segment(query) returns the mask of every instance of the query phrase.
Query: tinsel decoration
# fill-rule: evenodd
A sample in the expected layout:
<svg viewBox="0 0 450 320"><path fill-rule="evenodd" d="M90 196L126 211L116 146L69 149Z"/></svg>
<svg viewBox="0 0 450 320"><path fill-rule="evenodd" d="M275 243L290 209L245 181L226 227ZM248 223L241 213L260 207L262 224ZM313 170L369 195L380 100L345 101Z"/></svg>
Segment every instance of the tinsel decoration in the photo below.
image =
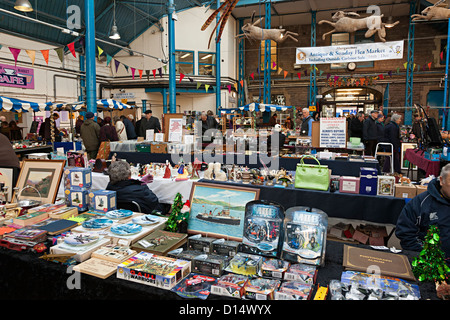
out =
<svg viewBox="0 0 450 320"><path fill-rule="evenodd" d="M187 232L187 222L189 215L190 210L182 210L183 208L182 195L179 193L177 193L174 199L174 201L171 207L171 212L167 221L165 229L166 231L175 232Z"/></svg>
<svg viewBox="0 0 450 320"><path fill-rule="evenodd" d="M450 268L446 263L445 258L445 254L441 248L440 232L438 226L434 225L431 225L424 240L424 246L418 257L414 257L412 261L412 271L417 279L422 282L427 281L441 283L448 280L448 277L450 272Z"/></svg>

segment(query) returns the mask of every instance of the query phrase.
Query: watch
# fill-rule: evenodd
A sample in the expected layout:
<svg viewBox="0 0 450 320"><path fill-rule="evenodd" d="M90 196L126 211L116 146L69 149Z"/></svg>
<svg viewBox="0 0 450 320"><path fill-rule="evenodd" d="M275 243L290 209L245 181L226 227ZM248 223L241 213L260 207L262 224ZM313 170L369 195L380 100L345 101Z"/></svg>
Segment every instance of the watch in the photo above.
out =
<svg viewBox="0 0 450 320"><path fill-rule="evenodd" d="M354 71L356 68L356 63L354 62L349 62L347 65L347 69L350 71Z"/></svg>

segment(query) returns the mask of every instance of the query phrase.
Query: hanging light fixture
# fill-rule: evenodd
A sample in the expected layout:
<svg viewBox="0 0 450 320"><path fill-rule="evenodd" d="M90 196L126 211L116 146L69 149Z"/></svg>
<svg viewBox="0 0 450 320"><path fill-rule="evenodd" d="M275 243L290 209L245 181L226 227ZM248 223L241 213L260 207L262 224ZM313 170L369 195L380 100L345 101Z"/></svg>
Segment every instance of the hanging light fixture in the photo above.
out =
<svg viewBox="0 0 450 320"><path fill-rule="evenodd" d="M17 10L24 12L29 12L33 11L33 8L31 4L28 0L17 0L15 3L14 8Z"/></svg>
<svg viewBox="0 0 450 320"><path fill-rule="evenodd" d="M114 1L114 10L113 15L114 13L114 20L113 24L109 38L115 40L117 40L121 38L116 25L116 17L115 13L116 9L115 8L116 4L115 0Z"/></svg>

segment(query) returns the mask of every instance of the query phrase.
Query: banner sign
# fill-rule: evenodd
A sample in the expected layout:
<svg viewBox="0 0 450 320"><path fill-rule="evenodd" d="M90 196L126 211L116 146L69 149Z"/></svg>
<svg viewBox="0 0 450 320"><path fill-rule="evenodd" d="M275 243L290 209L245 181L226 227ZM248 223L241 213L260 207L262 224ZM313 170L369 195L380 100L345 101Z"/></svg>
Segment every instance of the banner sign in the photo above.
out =
<svg viewBox="0 0 450 320"><path fill-rule="evenodd" d="M14 87L19 88L30 89L34 89L34 70L32 69L22 67L0 64L0 86Z"/></svg>
<svg viewBox="0 0 450 320"><path fill-rule="evenodd" d="M403 59L403 41L392 41L390 42L384 42L366 43L345 45L316 47L304 47L296 49L296 64L321 64L336 63L355 62L370 61L394 59Z"/></svg>
<svg viewBox="0 0 450 320"><path fill-rule="evenodd" d="M347 125L345 117L331 118L324 118L320 117L320 148L346 148L346 131Z"/></svg>

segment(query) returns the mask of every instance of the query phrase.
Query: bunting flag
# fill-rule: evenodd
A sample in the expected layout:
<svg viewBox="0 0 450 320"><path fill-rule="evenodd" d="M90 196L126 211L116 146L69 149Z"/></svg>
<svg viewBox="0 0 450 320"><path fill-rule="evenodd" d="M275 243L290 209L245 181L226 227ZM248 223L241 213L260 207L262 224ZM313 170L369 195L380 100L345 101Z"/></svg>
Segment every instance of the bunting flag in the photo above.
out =
<svg viewBox="0 0 450 320"><path fill-rule="evenodd" d="M241 87L243 88L244 86L243 80L240 80Z"/></svg>
<svg viewBox="0 0 450 320"><path fill-rule="evenodd" d="M334 81L338 81L339 77L338 76L334 76Z"/></svg>
<svg viewBox="0 0 450 320"><path fill-rule="evenodd" d="M102 54L103 52L103 49L102 49L98 46L97 45L98 51L98 57L99 59Z"/></svg>
<svg viewBox="0 0 450 320"><path fill-rule="evenodd" d="M398 75L399 73L400 67L397 67L396 72Z"/></svg>
<svg viewBox="0 0 450 320"><path fill-rule="evenodd" d="M415 69L416 65L414 62L413 67L413 71Z"/></svg>
<svg viewBox="0 0 450 320"><path fill-rule="evenodd" d="M238 85L236 81L234 84L234 86L236 90L237 92L238 90Z"/></svg>
<svg viewBox="0 0 450 320"><path fill-rule="evenodd" d="M383 80L384 78L385 77L381 74L378 76L380 80Z"/></svg>
<svg viewBox="0 0 450 320"><path fill-rule="evenodd" d="M208 91L208 90L210 86L210 85L205 84L205 89L207 93Z"/></svg>
<svg viewBox="0 0 450 320"><path fill-rule="evenodd" d="M107 65L108 67L110 63L112 59L112 58L113 57L108 54L106 54L107 58Z"/></svg>
<svg viewBox="0 0 450 320"><path fill-rule="evenodd" d="M275 62L272 62L272 69L275 68L276 64Z"/></svg>
<svg viewBox="0 0 450 320"><path fill-rule="evenodd" d="M162 79L162 68L160 68L162 67L158 68L159 75Z"/></svg>
<svg viewBox="0 0 450 320"><path fill-rule="evenodd" d="M189 81L192 82L194 81L192 78L188 77Z"/></svg>
<svg viewBox="0 0 450 320"><path fill-rule="evenodd" d="M301 79L301 73L297 73L298 78Z"/></svg>
<svg viewBox="0 0 450 320"><path fill-rule="evenodd" d="M250 77L254 80L254 73L251 73Z"/></svg>
<svg viewBox="0 0 450 320"><path fill-rule="evenodd" d="M440 54L440 60L444 60L443 55L444 52L442 51Z"/></svg>
<svg viewBox="0 0 450 320"><path fill-rule="evenodd" d="M231 90L231 85L227 85L228 91L230 94Z"/></svg>
<svg viewBox="0 0 450 320"><path fill-rule="evenodd" d="M285 79L288 74L288 71L284 71L284 77Z"/></svg>
<svg viewBox="0 0 450 320"><path fill-rule="evenodd" d="M35 58L35 54L36 54L35 50L26 50L26 52L30 58L33 66L34 66Z"/></svg>
<svg viewBox="0 0 450 320"><path fill-rule="evenodd" d="M180 73L180 77L179 82L180 84L181 82L185 76L183 73Z"/></svg>
<svg viewBox="0 0 450 320"><path fill-rule="evenodd" d="M115 66L116 74L118 72L118 68L120 64L121 63L117 60L113 60L115 61Z"/></svg>
<svg viewBox="0 0 450 320"><path fill-rule="evenodd" d="M156 69L153 69L152 71L154 78L155 80L156 78Z"/></svg>
<svg viewBox="0 0 450 320"><path fill-rule="evenodd" d="M330 72L329 74L328 72L326 76L327 80L331 77L331 76Z"/></svg>
<svg viewBox="0 0 450 320"><path fill-rule="evenodd" d="M403 65L406 70L407 68L408 63L406 61Z"/></svg>
<svg viewBox="0 0 450 320"><path fill-rule="evenodd" d="M59 59L62 64L64 60L64 48L62 47L58 48L56 48L54 49L57 54Z"/></svg>
<svg viewBox="0 0 450 320"><path fill-rule="evenodd" d="M139 74L139 78L142 79L143 71L144 70L138 70Z"/></svg>
<svg viewBox="0 0 450 320"><path fill-rule="evenodd" d="M134 80L135 70L136 69L131 67L132 77L133 81Z"/></svg>
<svg viewBox="0 0 450 320"><path fill-rule="evenodd" d="M16 67L18 57L21 51L21 49L20 49L9 47L9 49L13 56L15 61L15 65Z"/></svg>
<svg viewBox="0 0 450 320"><path fill-rule="evenodd" d="M323 72L323 70L320 70L319 72L319 76L322 76Z"/></svg>
<svg viewBox="0 0 450 320"><path fill-rule="evenodd" d="M167 67L165 64L163 67L164 71L164 73L167 73Z"/></svg>
<svg viewBox="0 0 450 320"><path fill-rule="evenodd" d="M70 42L67 46L69 50L76 59L76 54L74 46L75 44L73 41L71 44Z"/></svg>
<svg viewBox="0 0 450 320"><path fill-rule="evenodd" d="M41 52L48 66L49 58L49 50L41 50Z"/></svg>
<svg viewBox="0 0 450 320"><path fill-rule="evenodd" d="M304 70L304 75L307 76L308 74L307 75L307 70Z"/></svg>
<svg viewBox="0 0 450 320"><path fill-rule="evenodd" d="M432 62L429 62L428 65L429 70L431 70L431 68Z"/></svg>
<svg viewBox="0 0 450 320"><path fill-rule="evenodd" d="M146 75L147 77L147 81L150 81L150 77L149 79L150 74L150 70L145 70Z"/></svg>
<svg viewBox="0 0 450 320"><path fill-rule="evenodd" d="M200 82L197 82L197 90L200 88L201 84Z"/></svg>
<svg viewBox="0 0 450 320"><path fill-rule="evenodd" d="M129 71L129 69L128 65L123 64L123 65L125 68L128 74Z"/></svg>
<svg viewBox="0 0 450 320"><path fill-rule="evenodd" d="M278 70L277 74L278 74L282 73L280 72L284 70L282 68L278 68Z"/></svg>
<svg viewBox="0 0 450 320"><path fill-rule="evenodd" d="M391 78L392 76L392 71L388 71L388 74Z"/></svg>

